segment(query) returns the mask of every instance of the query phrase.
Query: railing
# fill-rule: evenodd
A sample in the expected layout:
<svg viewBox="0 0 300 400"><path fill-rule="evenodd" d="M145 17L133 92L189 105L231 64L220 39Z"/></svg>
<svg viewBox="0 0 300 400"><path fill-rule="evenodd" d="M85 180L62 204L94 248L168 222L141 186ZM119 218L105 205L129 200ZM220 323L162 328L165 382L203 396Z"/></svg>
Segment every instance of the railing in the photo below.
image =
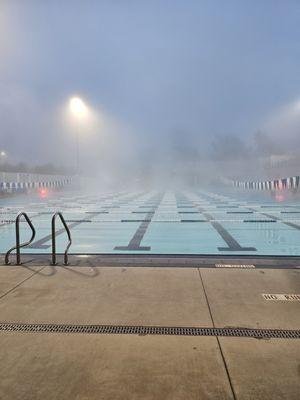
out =
<svg viewBox="0 0 300 400"><path fill-rule="evenodd" d="M56 265L56 230L55 228L56 218L59 217L67 233L69 242L64 253L64 265L68 265L68 251L72 243L71 234L68 226L67 225L65 220L61 212L58 212L53 215L51 224L52 244L52 265Z"/></svg>
<svg viewBox="0 0 300 400"><path fill-rule="evenodd" d="M17 215L15 223L16 235L16 245L12 247L12 248L8 250L5 256L5 264L8 265L10 264L9 257L11 252L15 250L16 250L16 260L17 265L21 265L21 258L20 249L27 246L31 244L35 237L36 232L34 227L28 216L25 212L22 212ZM30 227L32 231L32 235L29 241L28 241L24 243L20 244L20 227L19 229L20 220L22 216L23 216Z"/></svg>
<svg viewBox="0 0 300 400"><path fill-rule="evenodd" d="M10 254L16 249L16 264L19 265L21 264L21 256L20 249L29 245L32 243L35 237L36 233L35 229L29 217L25 212L22 212L17 215L15 222L16 241L16 245L8 250L5 256L5 264L8 265L10 264ZM67 233L68 238L69 242L64 253L64 265L68 265L68 252L72 242L70 230L66 223L66 222L61 212L58 212L53 215L51 223L52 252L52 265L57 265L56 258L56 218L59 217ZM32 231L32 235L29 241L24 243L20 243L20 220L22 216L23 216L30 227Z"/></svg>

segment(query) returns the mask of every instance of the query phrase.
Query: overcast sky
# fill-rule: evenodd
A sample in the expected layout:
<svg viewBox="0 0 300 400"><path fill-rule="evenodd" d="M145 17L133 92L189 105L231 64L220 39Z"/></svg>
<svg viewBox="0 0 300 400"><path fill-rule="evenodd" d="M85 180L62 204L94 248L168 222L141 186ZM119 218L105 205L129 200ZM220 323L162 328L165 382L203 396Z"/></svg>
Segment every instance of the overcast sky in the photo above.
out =
<svg viewBox="0 0 300 400"><path fill-rule="evenodd" d="M93 134L83 139L88 152L89 140L96 155L97 145L102 146L112 130L114 137L111 147L118 143L130 147L133 152L143 148L166 147L175 133L182 132L182 138L193 146L205 147L215 135L231 133L247 137L263 126L272 127L272 115L278 115L278 111L300 99L300 1L277 0L169 0L110 0L106 1L72 0L0 0L0 147L5 148L14 159L38 162L54 159L53 152L57 142L59 159L71 160L74 147L72 134L64 129L62 119L69 97L75 94L82 96L98 116L107 122L94 129ZM94 135L102 137L99 143Z"/></svg>

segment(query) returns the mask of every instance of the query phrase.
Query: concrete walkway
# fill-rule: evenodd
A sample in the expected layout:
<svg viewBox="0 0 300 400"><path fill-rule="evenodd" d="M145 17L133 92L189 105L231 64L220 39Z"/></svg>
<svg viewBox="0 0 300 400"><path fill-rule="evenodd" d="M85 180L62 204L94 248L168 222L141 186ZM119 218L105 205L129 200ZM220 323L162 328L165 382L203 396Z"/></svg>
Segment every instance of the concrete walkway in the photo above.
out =
<svg viewBox="0 0 300 400"><path fill-rule="evenodd" d="M138 335L112 334L14 332L0 331L0 399L19 399L26 400L45 399L111 400L152 399L166 400L221 399L280 399L295 400L300 398L300 339L259 339L243 337ZM296 330L300 330L300 301L271 301L264 298L261 294L300 294L300 269L220 269L133 267L26 267L2 266L0 270L0 323L44 324L129 325L182 327L223 327Z"/></svg>

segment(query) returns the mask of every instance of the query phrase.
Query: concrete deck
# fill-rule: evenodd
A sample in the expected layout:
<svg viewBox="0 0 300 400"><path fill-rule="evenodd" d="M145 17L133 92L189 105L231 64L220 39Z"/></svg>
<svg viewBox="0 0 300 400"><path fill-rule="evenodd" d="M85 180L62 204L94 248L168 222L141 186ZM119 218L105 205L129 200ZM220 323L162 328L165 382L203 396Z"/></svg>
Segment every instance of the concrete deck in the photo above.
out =
<svg viewBox="0 0 300 400"><path fill-rule="evenodd" d="M185 399L282 399L295 400L300 398L300 339L259 339L242 337L136 335L64 333L46 333L8 332L0 331L0 400L73 399L79 400L96 399L122 400L141 399L170 400ZM0 271L0 323L20 323L136 325L198 327L242 327L249 328L300 329L300 301L268 301L263 298L262 293L300 294L300 269L234 269L139 267L99 267L1 266Z"/></svg>

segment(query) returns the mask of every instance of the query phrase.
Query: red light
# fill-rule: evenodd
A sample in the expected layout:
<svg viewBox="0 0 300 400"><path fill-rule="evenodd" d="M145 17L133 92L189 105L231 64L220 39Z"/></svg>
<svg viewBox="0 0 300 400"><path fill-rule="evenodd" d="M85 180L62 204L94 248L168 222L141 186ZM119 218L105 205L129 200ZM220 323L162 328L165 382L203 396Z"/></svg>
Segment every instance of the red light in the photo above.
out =
<svg viewBox="0 0 300 400"><path fill-rule="evenodd" d="M275 200L278 202L283 202L285 200L285 196L282 194L276 194L275 196Z"/></svg>
<svg viewBox="0 0 300 400"><path fill-rule="evenodd" d="M41 189L39 192L41 198L46 198L48 194L48 191L45 189Z"/></svg>

